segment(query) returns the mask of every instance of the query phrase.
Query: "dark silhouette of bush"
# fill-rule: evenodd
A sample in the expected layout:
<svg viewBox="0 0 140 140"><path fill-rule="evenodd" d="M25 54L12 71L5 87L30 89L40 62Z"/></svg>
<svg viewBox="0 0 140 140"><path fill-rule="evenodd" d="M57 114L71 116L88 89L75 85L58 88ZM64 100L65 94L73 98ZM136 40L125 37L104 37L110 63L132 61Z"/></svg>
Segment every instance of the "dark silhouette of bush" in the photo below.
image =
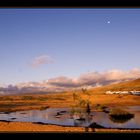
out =
<svg viewBox="0 0 140 140"><path fill-rule="evenodd" d="M129 120L134 117L134 114L130 113L127 111L120 109L116 108L111 110L110 110L109 114L110 118L113 122L123 123L128 121Z"/></svg>

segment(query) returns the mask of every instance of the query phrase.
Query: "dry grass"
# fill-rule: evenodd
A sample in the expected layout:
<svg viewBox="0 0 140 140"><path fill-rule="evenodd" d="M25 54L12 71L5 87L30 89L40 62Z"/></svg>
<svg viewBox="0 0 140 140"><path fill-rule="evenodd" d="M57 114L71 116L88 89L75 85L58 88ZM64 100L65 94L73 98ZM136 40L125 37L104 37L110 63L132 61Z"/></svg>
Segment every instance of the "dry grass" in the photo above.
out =
<svg viewBox="0 0 140 140"><path fill-rule="evenodd" d="M47 107L56 108L66 107L70 107L74 105L73 97L73 93L71 92L65 92L67 93L43 94L32 94L16 95L0 96L0 111L14 111L23 110L38 109L42 109ZM140 90L140 79L138 79L132 81L109 85L92 89L89 90L90 95L91 109L96 105L98 104L108 106L115 106L122 105L120 106L127 105L140 105L140 96L134 95L107 95L103 93L108 90ZM85 99L86 97L87 96L82 94L81 95L82 91L79 91L75 92L79 95L80 94L81 98Z"/></svg>
<svg viewBox="0 0 140 140"><path fill-rule="evenodd" d="M70 93L52 94L32 94L25 97L25 95L4 96L0 96L0 111L12 111L27 110L36 109L40 109L48 107L55 108L71 107L75 104L73 100L72 92ZM132 95L121 95L121 97L120 99L120 95L111 95L101 94L97 94L93 92L89 92L91 93L90 99L91 103L91 109L93 109L97 104L104 105L109 107L111 106L115 106L122 105L120 106L131 105L140 105L140 96ZM82 94L81 93L81 98L85 98L86 97Z"/></svg>
<svg viewBox="0 0 140 140"><path fill-rule="evenodd" d="M91 91L98 94L102 94L106 92L107 91L111 90L112 91L130 91L135 90L140 91L140 78L135 80L124 82L123 82L115 84L108 85L100 87L94 88L96 89L91 89Z"/></svg>

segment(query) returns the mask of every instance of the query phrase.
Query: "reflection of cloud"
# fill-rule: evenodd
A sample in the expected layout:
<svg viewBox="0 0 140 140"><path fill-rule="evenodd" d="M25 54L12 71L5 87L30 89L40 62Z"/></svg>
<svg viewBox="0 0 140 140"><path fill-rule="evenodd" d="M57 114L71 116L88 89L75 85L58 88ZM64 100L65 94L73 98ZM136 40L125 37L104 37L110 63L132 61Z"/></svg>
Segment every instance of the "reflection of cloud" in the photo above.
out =
<svg viewBox="0 0 140 140"><path fill-rule="evenodd" d="M41 65L53 62L52 58L49 57L51 56L45 55L41 55L41 56L34 58L34 59L31 65L34 69L35 68Z"/></svg>

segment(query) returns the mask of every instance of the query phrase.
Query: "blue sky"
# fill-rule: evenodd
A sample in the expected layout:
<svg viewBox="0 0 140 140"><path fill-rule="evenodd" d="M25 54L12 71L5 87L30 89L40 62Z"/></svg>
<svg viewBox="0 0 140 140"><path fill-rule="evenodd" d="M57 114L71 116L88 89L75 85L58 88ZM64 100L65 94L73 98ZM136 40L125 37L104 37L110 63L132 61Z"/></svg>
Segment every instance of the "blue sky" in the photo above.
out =
<svg viewBox="0 0 140 140"><path fill-rule="evenodd" d="M0 9L0 84L14 84L19 82L36 81L46 80L52 78L60 76L65 76L73 78L85 73L96 71L102 72L108 70L116 69L124 71L128 71L134 68L140 68L139 64L140 56L140 9L104 9L92 8L94 9L53 9Z"/></svg>

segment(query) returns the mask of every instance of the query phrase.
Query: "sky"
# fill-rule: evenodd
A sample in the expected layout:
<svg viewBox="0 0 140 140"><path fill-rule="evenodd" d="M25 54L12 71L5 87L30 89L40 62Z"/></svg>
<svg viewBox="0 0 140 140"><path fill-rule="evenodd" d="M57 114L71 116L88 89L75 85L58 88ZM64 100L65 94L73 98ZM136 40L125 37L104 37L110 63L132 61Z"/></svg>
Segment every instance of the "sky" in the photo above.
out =
<svg viewBox="0 0 140 140"><path fill-rule="evenodd" d="M14 84L22 82L35 81L42 81L61 76L64 76L72 78L76 78L83 74L86 74L92 72L103 72L113 70L118 70L126 72L133 70L139 70L140 68L139 62L140 58L140 9L124 8L126 9L116 8L90 8L81 8L77 9L71 8L56 8L58 9L50 8L30 9L24 8L18 9L10 8L12 9L1 8L0 11L0 84Z"/></svg>

